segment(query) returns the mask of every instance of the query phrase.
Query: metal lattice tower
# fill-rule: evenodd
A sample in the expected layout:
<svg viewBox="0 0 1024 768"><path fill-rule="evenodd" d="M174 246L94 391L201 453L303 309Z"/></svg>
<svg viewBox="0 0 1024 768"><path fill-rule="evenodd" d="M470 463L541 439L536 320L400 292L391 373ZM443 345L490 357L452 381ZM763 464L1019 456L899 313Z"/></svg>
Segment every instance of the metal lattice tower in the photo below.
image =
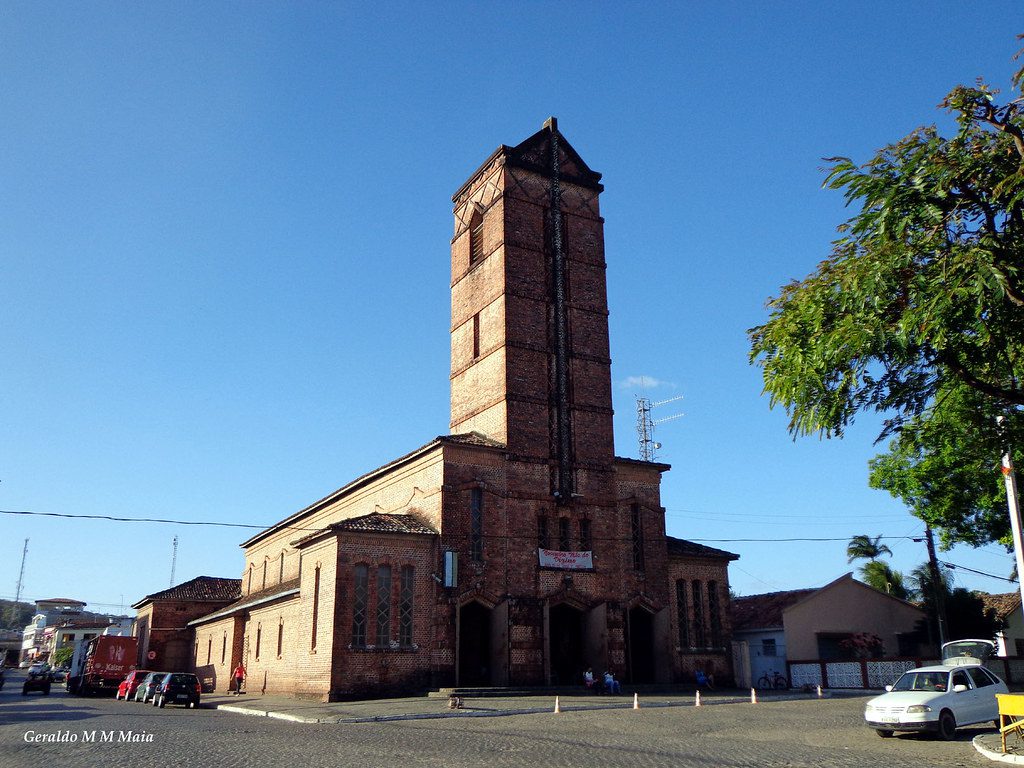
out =
<svg viewBox="0 0 1024 768"><path fill-rule="evenodd" d="M683 413L676 414L659 419L653 419L651 413L653 408L683 399L682 395L653 403L647 398L637 398L637 433L641 460L650 462L655 460L657 449L661 448L661 444L654 440L655 425L683 417Z"/></svg>
<svg viewBox="0 0 1024 768"><path fill-rule="evenodd" d="M170 587L174 586L177 553L178 549L178 536L174 536L172 548L172 559L170 577Z"/></svg>
<svg viewBox="0 0 1024 768"><path fill-rule="evenodd" d="M18 613L23 586L23 580L29 539L25 538L23 552L18 580L16 586L16 593L14 602L10 610L10 616L9 623L14 626Z"/></svg>

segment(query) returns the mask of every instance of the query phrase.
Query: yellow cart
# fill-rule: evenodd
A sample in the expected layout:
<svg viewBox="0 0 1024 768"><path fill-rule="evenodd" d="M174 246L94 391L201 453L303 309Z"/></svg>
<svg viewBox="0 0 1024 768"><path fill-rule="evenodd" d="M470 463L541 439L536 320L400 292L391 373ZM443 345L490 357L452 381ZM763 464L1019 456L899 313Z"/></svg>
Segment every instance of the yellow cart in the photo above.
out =
<svg viewBox="0 0 1024 768"><path fill-rule="evenodd" d="M996 694L1000 719L1000 732L1002 743L1002 751L1006 754L1006 739L1008 734L1013 733L1017 735L1018 739L1024 738L1024 694Z"/></svg>

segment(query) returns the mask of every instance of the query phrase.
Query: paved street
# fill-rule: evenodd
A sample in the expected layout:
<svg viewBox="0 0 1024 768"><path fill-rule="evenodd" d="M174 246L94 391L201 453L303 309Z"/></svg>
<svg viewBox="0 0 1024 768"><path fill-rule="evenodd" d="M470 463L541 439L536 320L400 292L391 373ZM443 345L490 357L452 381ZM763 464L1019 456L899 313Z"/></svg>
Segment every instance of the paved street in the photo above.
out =
<svg viewBox="0 0 1024 768"><path fill-rule="evenodd" d="M946 743L910 735L883 741L859 722L863 698L736 703L630 709L625 697L621 709L573 711L571 698L563 701L564 712L481 718L464 717L357 724L304 724L206 709L156 708L139 704L71 697L56 687L50 696L20 695L20 680L14 677L0 693L0 768L21 768L50 764L68 768L113 764L200 766L407 766L557 766L561 768L601 766L873 766L928 768L995 765L977 754L969 740L982 729L966 729L957 741ZM25 737L34 733L78 738L72 743L26 743ZM102 743L105 731L113 732L113 742ZM487 701L479 698L468 705L486 707ZM86 743L87 734L96 733L96 742ZM131 734L128 741L120 741L122 732Z"/></svg>

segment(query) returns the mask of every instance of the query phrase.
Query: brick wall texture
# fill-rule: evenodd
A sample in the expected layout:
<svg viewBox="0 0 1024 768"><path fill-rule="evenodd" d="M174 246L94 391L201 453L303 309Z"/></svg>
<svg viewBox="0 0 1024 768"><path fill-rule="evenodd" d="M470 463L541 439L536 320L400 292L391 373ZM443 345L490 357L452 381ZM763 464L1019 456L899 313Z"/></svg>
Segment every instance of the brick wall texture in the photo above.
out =
<svg viewBox="0 0 1024 768"><path fill-rule="evenodd" d="M455 231L451 243L451 433L347 485L245 542L241 600L190 624L191 663L211 689L227 690L231 669L241 660L249 671L248 689L326 700L397 693L454 685L516 686L579 682L587 666L632 682L685 682L700 668L728 677L728 554L706 549L701 556L669 553L659 487L667 466L614 457L603 222L598 202L602 184L550 123L517 147L500 147L454 196ZM591 553L592 567L571 570L539 566L539 548ZM563 216L564 281L556 277L552 206L556 199ZM560 290L569 354L558 351ZM559 141L558 197L553 196L552 145ZM562 472L571 473L572 499L556 496ZM471 247L470 222L483 217L483 237ZM568 389L560 395L556 379L559 359L566 366ZM571 426L567 452L558 442L562 418ZM454 561L458 567L453 584L445 568Z"/></svg>

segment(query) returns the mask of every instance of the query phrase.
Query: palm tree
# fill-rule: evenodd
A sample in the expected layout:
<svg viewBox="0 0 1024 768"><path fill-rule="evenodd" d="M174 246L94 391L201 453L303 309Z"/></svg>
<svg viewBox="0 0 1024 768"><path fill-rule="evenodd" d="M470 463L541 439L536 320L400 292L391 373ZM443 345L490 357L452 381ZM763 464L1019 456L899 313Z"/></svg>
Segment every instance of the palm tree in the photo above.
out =
<svg viewBox="0 0 1024 768"><path fill-rule="evenodd" d="M884 554L892 555L891 550L885 545L880 543L882 538L881 534L873 539L866 535L857 535L850 539L847 549L848 563L852 563L855 559L867 559L874 562L879 557Z"/></svg>
<svg viewBox="0 0 1024 768"><path fill-rule="evenodd" d="M862 580L869 586L903 600L909 599L910 593L904 582L904 577L902 573L891 569L889 565L877 560L871 560L860 569Z"/></svg>

